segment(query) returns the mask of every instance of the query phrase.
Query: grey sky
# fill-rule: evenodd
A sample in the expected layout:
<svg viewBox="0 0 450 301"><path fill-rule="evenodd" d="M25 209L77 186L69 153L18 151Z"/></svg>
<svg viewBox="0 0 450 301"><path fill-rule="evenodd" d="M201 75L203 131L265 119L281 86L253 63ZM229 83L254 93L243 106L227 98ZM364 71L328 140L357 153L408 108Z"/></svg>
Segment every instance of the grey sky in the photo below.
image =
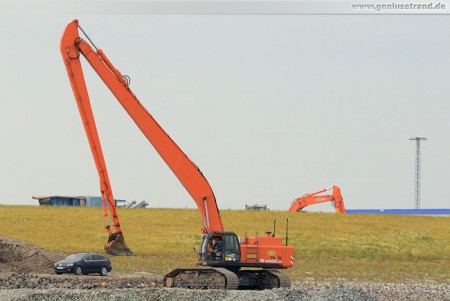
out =
<svg viewBox="0 0 450 301"><path fill-rule="evenodd" d="M0 33L3 42L0 50L1 86L0 136L2 140L0 163L0 204L37 204L31 197L37 195L99 195L98 178L59 51L59 40L65 26L75 18L122 73L131 76L131 88L154 117L203 172L214 190L220 209L242 209L245 204L267 204L270 209L287 210L295 197L333 185L340 185L347 208L412 208L414 204L414 178L415 144L407 139L413 136L424 136L430 139L422 144L422 208L448 208L447 192L450 173L449 115L450 111L450 19L448 15L402 15L390 16L330 15L219 15L103 15L80 12L76 15L55 10L48 3L37 13L9 3L8 13L0 14ZM89 66L83 64L116 199L147 200L151 207L196 207L190 197ZM331 205L327 204L307 209L332 211Z"/></svg>

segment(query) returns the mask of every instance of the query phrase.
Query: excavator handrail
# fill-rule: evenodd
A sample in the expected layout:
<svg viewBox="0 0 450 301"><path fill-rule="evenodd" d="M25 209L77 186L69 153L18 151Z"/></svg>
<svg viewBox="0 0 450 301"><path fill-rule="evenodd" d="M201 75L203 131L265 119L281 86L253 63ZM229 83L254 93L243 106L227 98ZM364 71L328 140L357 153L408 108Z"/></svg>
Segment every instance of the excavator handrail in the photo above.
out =
<svg viewBox="0 0 450 301"><path fill-rule="evenodd" d="M223 231L222 223L214 194L208 182L198 167L187 156L160 126L139 101L122 75L112 64L101 49L93 49L87 42L80 38L78 31L78 20L74 20L67 25L61 38L60 49L70 81L72 88L89 142L99 176L105 217L107 216L106 203L108 204L116 231L120 232L121 228L115 206L108 174L98 135L80 60L80 53L84 56L91 66L116 98L144 135L149 141L195 201L202 215L202 232Z"/></svg>

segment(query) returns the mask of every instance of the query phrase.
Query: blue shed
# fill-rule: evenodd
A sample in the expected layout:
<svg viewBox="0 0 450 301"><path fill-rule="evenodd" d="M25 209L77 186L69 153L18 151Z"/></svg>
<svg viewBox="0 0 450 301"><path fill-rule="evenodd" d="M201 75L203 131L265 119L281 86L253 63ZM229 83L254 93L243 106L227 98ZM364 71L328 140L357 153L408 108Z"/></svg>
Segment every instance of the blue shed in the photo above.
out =
<svg viewBox="0 0 450 301"><path fill-rule="evenodd" d="M98 196L60 196L56 195L54 196L40 196L38 197L34 196L31 198L39 200L39 206L75 206L98 207L102 207L102 198ZM117 200L116 198L115 203L118 208L127 201L123 200Z"/></svg>

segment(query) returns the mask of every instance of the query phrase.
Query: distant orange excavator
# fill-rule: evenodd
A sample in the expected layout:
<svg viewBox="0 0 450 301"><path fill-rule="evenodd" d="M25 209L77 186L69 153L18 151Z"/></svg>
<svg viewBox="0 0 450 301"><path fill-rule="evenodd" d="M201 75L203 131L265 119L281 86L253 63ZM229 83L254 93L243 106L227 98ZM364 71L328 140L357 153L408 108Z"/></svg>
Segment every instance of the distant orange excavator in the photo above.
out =
<svg viewBox="0 0 450 301"><path fill-rule="evenodd" d="M333 206L335 207L336 213L341 213L345 214L346 212L342 196L340 192L340 189L337 185L332 187L326 188L319 191L313 193L307 194L293 201L291 206L289 210L291 212L301 212L307 206L320 203L327 202L332 202ZM317 195L330 190L333 189L333 193L330 195Z"/></svg>

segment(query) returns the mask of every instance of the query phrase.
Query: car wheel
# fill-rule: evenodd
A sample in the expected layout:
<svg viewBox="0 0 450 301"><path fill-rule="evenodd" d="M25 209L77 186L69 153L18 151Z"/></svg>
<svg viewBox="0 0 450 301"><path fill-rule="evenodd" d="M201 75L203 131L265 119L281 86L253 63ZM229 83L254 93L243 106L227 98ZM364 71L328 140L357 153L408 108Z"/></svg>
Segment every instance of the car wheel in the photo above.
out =
<svg viewBox="0 0 450 301"><path fill-rule="evenodd" d="M82 275L83 274L83 270L82 270L81 266L77 266L75 269L74 274L78 275Z"/></svg>
<svg viewBox="0 0 450 301"><path fill-rule="evenodd" d="M100 273L100 275L105 276L108 274L108 271L106 267L102 267Z"/></svg>

